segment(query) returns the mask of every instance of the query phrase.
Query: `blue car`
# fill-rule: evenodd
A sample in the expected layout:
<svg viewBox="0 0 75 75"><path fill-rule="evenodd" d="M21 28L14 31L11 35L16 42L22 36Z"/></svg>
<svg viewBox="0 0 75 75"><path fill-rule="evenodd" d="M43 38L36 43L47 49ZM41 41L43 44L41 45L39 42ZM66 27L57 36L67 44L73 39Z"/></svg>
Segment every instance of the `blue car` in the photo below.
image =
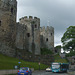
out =
<svg viewBox="0 0 75 75"><path fill-rule="evenodd" d="M32 73L31 69L30 69L27 67L21 67L19 71L18 69L18 75L32 75Z"/></svg>

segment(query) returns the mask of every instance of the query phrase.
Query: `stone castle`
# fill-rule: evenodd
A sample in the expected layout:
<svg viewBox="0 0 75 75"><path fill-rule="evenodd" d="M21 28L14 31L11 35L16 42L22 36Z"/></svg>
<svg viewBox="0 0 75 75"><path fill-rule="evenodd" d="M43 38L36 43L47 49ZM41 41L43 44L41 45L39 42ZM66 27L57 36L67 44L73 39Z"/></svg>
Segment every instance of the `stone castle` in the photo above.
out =
<svg viewBox="0 0 75 75"><path fill-rule="evenodd" d="M18 24L16 21L17 5L17 1L15 0L0 0L0 52L7 55L12 56L16 56L16 51L17 53L16 49L19 49L24 52L25 50L30 52L34 54L35 55L40 55L41 51L40 53L40 48L47 48L53 51L54 49L54 28L51 26L44 27L40 27L40 19L36 17L33 18L32 16L29 16L29 19L27 16L20 18Z"/></svg>
<svg viewBox="0 0 75 75"><path fill-rule="evenodd" d="M17 1L15 0L0 0L0 52L4 54L6 54L10 56L14 56L15 54L14 55L15 52L15 48L14 50L15 46L14 43L15 45L16 32L16 20L17 6Z"/></svg>

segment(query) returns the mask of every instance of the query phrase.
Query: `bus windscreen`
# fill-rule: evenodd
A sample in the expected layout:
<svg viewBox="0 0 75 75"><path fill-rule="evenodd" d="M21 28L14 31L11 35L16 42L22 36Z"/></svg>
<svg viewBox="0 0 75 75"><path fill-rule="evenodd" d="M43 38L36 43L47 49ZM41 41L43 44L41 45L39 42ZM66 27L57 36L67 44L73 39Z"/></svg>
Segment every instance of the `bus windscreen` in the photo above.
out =
<svg viewBox="0 0 75 75"><path fill-rule="evenodd" d="M52 67L52 69L56 69L60 68L60 65L58 64L53 64Z"/></svg>

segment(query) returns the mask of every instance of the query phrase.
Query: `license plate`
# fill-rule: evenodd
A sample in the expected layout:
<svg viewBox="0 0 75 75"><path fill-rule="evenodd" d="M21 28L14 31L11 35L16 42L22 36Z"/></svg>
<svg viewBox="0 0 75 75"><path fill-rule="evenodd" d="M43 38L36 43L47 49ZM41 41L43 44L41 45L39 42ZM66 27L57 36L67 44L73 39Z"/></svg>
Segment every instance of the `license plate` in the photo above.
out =
<svg viewBox="0 0 75 75"><path fill-rule="evenodd" d="M25 73L21 73L19 74L23 74Z"/></svg>

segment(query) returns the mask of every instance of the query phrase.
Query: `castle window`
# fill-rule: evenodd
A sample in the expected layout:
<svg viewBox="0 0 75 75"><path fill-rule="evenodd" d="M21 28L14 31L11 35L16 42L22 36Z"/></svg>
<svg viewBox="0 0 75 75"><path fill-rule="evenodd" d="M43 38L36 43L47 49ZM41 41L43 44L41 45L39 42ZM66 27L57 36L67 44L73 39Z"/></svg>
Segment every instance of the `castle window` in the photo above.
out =
<svg viewBox="0 0 75 75"><path fill-rule="evenodd" d="M48 41L48 38L46 38L46 41Z"/></svg>
<svg viewBox="0 0 75 75"><path fill-rule="evenodd" d="M55 53L57 53L57 50L55 50Z"/></svg>
<svg viewBox="0 0 75 75"><path fill-rule="evenodd" d="M52 32L51 35L52 37Z"/></svg>
<svg viewBox="0 0 75 75"><path fill-rule="evenodd" d="M0 27L1 25L1 19L0 21Z"/></svg>
<svg viewBox="0 0 75 75"><path fill-rule="evenodd" d="M27 33L27 36L30 37L30 33Z"/></svg>
<svg viewBox="0 0 75 75"><path fill-rule="evenodd" d="M35 28L37 28L37 25L35 25Z"/></svg>
<svg viewBox="0 0 75 75"><path fill-rule="evenodd" d="M4 29L2 29L2 32L4 32Z"/></svg>
<svg viewBox="0 0 75 75"><path fill-rule="evenodd" d="M27 29L26 25L25 28L26 29Z"/></svg>
<svg viewBox="0 0 75 75"><path fill-rule="evenodd" d="M11 8L11 12L13 15L13 8Z"/></svg>

